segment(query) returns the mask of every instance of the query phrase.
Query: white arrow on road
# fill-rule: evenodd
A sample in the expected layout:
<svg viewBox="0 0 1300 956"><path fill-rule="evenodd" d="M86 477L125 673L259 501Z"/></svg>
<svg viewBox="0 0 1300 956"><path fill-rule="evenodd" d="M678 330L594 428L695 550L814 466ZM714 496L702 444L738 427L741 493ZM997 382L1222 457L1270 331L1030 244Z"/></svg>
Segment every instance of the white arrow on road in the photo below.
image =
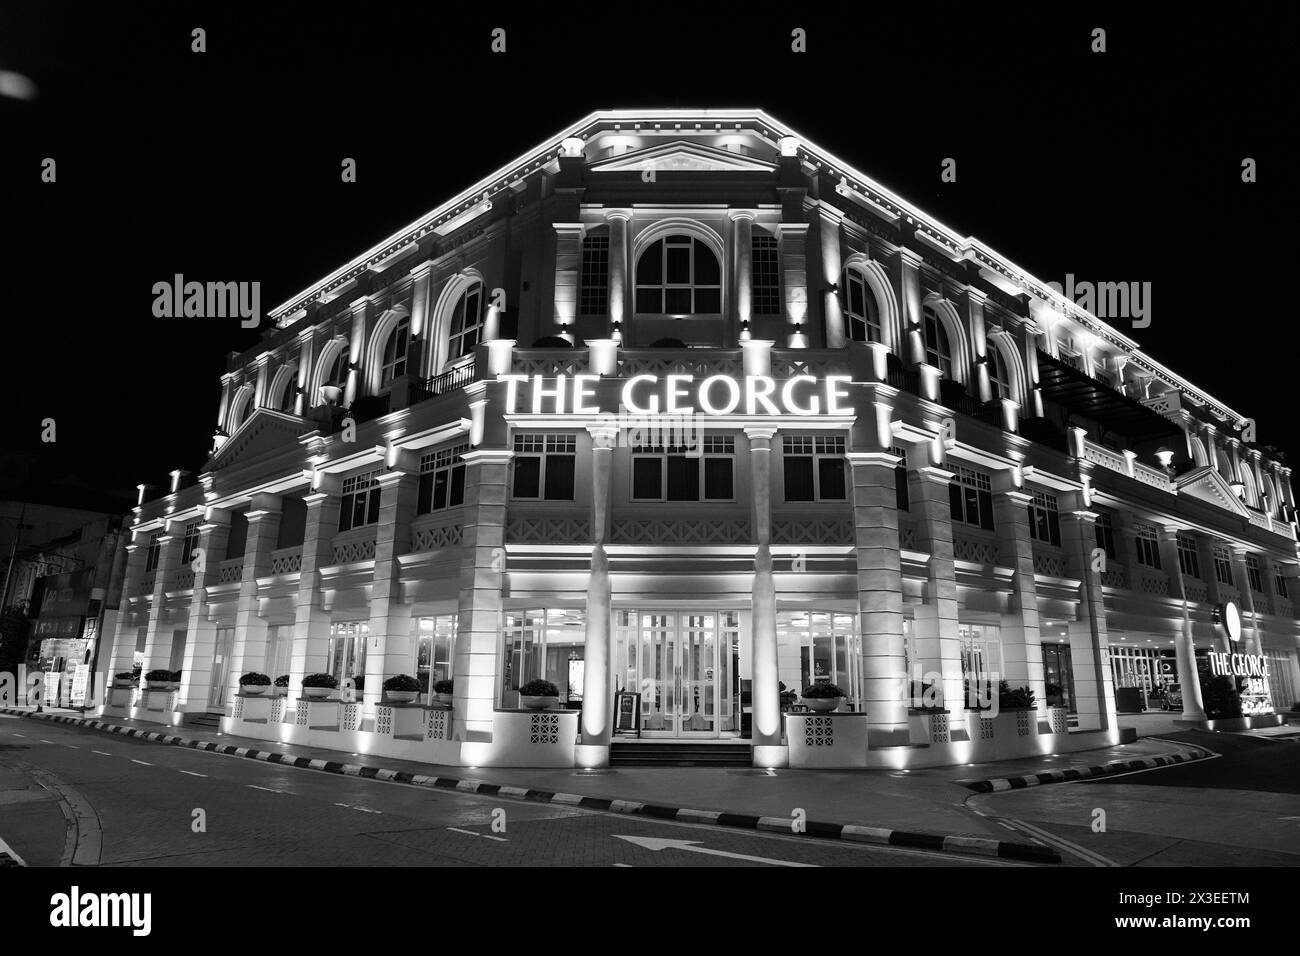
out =
<svg viewBox="0 0 1300 956"><path fill-rule="evenodd" d="M651 851L660 851L672 849L771 865L791 867L808 867L815 868L816 864L808 864L760 857L707 848L700 845L700 841L692 841L620 835L613 835L618 839L624 840Z"/></svg>

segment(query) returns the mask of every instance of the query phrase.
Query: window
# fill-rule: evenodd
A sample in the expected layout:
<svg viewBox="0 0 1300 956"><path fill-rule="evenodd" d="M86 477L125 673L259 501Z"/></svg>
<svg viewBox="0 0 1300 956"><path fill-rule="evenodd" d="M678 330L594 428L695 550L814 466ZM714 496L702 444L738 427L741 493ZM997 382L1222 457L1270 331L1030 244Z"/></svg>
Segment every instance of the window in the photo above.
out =
<svg viewBox="0 0 1300 956"><path fill-rule="evenodd" d="M1113 520L1112 514L1107 511L1100 511L1094 526L1096 542L1096 546L1104 551L1108 560L1115 561L1117 557Z"/></svg>
<svg viewBox="0 0 1300 956"><path fill-rule="evenodd" d="M161 550L161 542L160 544L161 532L150 535L146 557L145 572L147 573L156 570L160 562Z"/></svg>
<svg viewBox="0 0 1300 956"><path fill-rule="evenodd" d="M1275 565L1275 589L1278 597L1285 599L1289 598L1287 578L1284 571L1284 566L1280 565Z"/></svg>
<svg viewBox="0 0 1300 956"><path fill-rule="evenodd" d="M757 234L752 237L751 266L751 302L753 315L780 315L782 311L778 246L775 237Z"/></svg>
<svg viewBox="0 0 1300 956"><path fill-rule="evenodd" d="M1255 555L1246 555L1245 562L1249 587L1252 592L1263 593L1262 574L1259 558Z"/></svg>
<svg viewBox="0 0 1300 956"><path fill-rule="evenodd" d="M325 672L330 674L338 680L341 688L345 680L360 677L364 679L367 643L369 635L369 623L365 621L333 623L330 627L330 637L328 642Z"/></svg>
<svg viewBox="0 0 1300 956"><path fill-rule="evenodd" d="M1083 371L1083 363L1082 358L1075 346L1073 337L1062 333L1058 338L1058 360L1078 370Z"/></svg>
<svg viewBox="0 0 1300 956"><path fill-rule="evenodd" d="M609 236L589 236L583 239L579 304L579 314L585 316L607 315L609 308Z"/></svg>
<svg viewBox="0 0 1300 956"><path fill-rule="evenodd" d="M473 353L474 346L478 344L482 332L484 305L484 295L482 282L475 282L466 290L457 303L453 313L449 337L448 360L454 361Z"/></svg>
<svg viewBox="0 0 1300 956"><path fill-rule="evenodd" d="M1230 553L1227 549L1215 546L1213 550L1213 558L1216 581L1221 584L1236 587L1233 577Z"/></svg>
<svg viewBox="0 0 1300 956"><path fill-rule="evenodd" d="M1161 569L1161 563L1158 544L1158 536L1154 526L1141 523L1135 523L1135 543L1136 559L1139 564L1156 569Z"/></svg>
<svg viewBox="0 0 1300 956"><path fill-rule="evenodd" d="M514 498L541 500L574 500L576 452L576 436L570 435L517 434L514 440L512 494Z"/></svg>
<svg viewBox="0 0 1300 956"><path fill-rule="evenodd" d="M378 522L381 494L377 480L378 470L361 475L353 476L344 480L342 488L342 503L338 530L342 532Z"/></svg>
<svg viewBox="0 0 1300 956"><path fill-rule="evenodd" d="M858 710L861 694L861 638L857 633L857 615L850 613L796 610L792 611L778 611L776 617L778 677L788 690L799 692L817 683L833 683L845 692L851 709Z"/></svg>
<svg viewBox="0 0 1300 956"><path fill-rule="evenodd" d="M181 565L186 566L190 565L195 550L198 546L200 534L199 530L201 522L196 520L188 523L185 528L181 557Z"/></svg>
<svg viewBox="0 0 1300 956"><path fill-rule="evenodd" d="M708 435L703 438L702 447L697 450L678 445L638 446L632 450L632 499L637 500L664 501L734 500L734 437Z"/></svg>
<svg viewBox="0 0 1300 956"><path fill-rule="evenodd" d="M642 253L636 271L636 311L642 314L667 315L716 314L721 312L721 274L718 261L711 250L700 240L685 236L671 236L653 244Z"/></svg>
<svg viewBox="0 0 1300 956"><path fill-rule="evenodd" d="M421 456L419 481L417 492L417 514L425 514L438 510L463 505L466 467L460 456L469 450L468 442L456 446L441 449Z"/></svg>
<svg viewBox="0 0 1300 956"><path fill-rule="evenodd" d="M926 363L939 369L944 378L953 378L952 354L946 329L933 308L927 305L923 309L923 331Z"/></svg>
<svg viewBox="0 0 1300 956"><path fill-rule="evenodd" d="M501 668L500 703L503 708L519 707L518 688L531 680L540 678L551 682L559 689L561 702L582 700L585 657L585 612L582 608L509 610L504 615L503 642L503 659Z"/></svg>
<svg viewBox="0 0 1300 956"><path fill-rule="evenodd" d="M846 442L844 436L783 436L784 493L786 501L842 501L847 499L846 460Z"/></svg>
<svg viewBox="0 0 1300 956"><path fill-rule="evenodd" d="M907 454L906 449L896 446L891 446L889 453L900 458L900 463L894 468L896 497L896 506L899 511L908 511L910 507L910 501L908 483Z"/></svg>
<svg viewBox="0 0 1300 956"><path fill-rule="evenodd" d="M1005 361L998 346L990 342L987 346L988 367L991 395L993 400L1014 398L1013 390Z"/></svg>
<svg viewBox="0 0 1300 956"><path fill-rule="evenodd" d="M1057 546L1061 544L1058 504L1056 496L1041 492L1033 492L1032 499L1028 506L1030 535L1033 540Z"/></svg>
<svg viewBox="0 0 1300 956"><path fill-rule="evenodd" d="M410 327L409 317L403 317L397 324L388 337L384 350L381 368L381 388L406 375Z"/></svg>
<svg viewBox="0 0 1300 956"><path fill-rule="evenodd" d="M1176 541L1180 571L1184 575L1196 578L1200 578L1199 559L1195 540L1189 535L1179 533L1176 537Z"/></svg>
<svg viewBox="0 0 1300 956"><path fill-rule="evenodd" d="M994 529L991 481L990 476L965 467L958 467L956 474L950 484L950 512L951 520L988 530Z"/></svg>
<svg viewBox="0 0 1300 956"><path fill-rule="evenodd" d="M840 291L841 307L845 315L847 330L852 341L869 342L882 342L881 320L876 300L862 273L856 269L845 269L842 287Z"/></svg>
<svg viewBox="0 0 1300 956"><path fill-rule="evenodd" d="M270 625L267 629L267 648L265 660L265 673L274 678L289 674L291 665L291 656L294 633L294 625Z"/></svg>
<svg viewBox="0 0 1300 956"><path fill-rule="evenodd" d="M962 670L965 681L965 706L970 707L977 703L991 702L998 691L998 682L1002 679L1003 671L999 627L988 625L959 624L959 636Z"/></svg>
<svg viewBox="0 0 1300 956"><path fill-rule="evenodd" d="M421 686L421 693L433 693L433 687L438 681L451 679L457 621L457 615L449 614L430 617L420 617L416 623L417 630L415 675Z"/></svg>
<svg viewBox="0 0 1300 956"><path fill-rule="evenodd" d="M295 408L295 402L297 385L294 376L287 376L280 395L274 407L278 410L289 413L293 413Z"/></svg>
<svg viewBox="0 0 1300 956"><path fill-rule="evenodd" d="M338 353L331 365L330 372L322 384L327 385L333 385L341 387L345 385L349 374L349 365L350 347L345 344Z"/></svg>

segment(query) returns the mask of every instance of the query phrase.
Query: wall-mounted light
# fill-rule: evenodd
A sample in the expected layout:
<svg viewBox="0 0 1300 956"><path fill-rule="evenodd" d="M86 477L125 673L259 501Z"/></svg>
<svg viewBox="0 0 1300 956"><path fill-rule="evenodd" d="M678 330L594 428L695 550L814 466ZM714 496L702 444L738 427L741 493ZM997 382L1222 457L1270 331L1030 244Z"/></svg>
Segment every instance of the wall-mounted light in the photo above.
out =
<svg viewBox="0 0 1300 956"><path fill-rule="evenodd" d="M1245 498L1245 483L1239 480L1236 480L1229 482L1229 487L1239 499L1244 500Z"/></svg>
<svg viewBox="0 0 1300 956"><path fill-rule="evenodd" d="M1160 463L1162 468L1167 469L1171 468L1174 452L1166 447L1162 447L1155 452L1156 457Z"/></svg>

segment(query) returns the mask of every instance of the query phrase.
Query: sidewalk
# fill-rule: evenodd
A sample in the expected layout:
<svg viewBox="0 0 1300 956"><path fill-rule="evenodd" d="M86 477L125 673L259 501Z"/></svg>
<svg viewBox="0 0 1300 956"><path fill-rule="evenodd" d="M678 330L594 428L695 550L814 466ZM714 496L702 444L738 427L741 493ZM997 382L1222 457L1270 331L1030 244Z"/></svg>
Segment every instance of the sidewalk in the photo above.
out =
<svg viewBox="0 0 1300 956"><path fill-rule="evenodd" d="M806 820L926 834L1006 840L1008 830L963 806L972 793L969 782L1090 768L1113 761L1163 757L1192 749L1188 745L1148 738L1129 744L1077 753L966 766L905 771L773 771L733 768L619 768L600 770L447 767L232 736L200 728L173 728L117 717L102 723L219 747L282 755L281 762L301 758L369 768L365 777L386 770L439 778L437 786L455 786L455 780L585 797L789 820L801 808ZM55 710L46 714L82 720L76 711ZM1 713L22 713L14 708ZM1207 744L1215 735L1205 734Z"/></svg>

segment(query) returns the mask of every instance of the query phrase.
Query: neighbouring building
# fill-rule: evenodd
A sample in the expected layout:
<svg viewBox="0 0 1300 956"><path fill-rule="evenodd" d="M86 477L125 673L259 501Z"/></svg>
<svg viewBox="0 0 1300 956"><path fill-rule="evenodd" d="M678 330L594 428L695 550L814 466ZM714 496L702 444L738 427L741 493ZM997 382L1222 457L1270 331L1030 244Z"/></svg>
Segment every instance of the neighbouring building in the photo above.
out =
<svg viewBox="0 0 1300 956"><path fill-rule="evenodd" d="M181 670L178 688L119 688L106 710L175 723L212 714L230 732L450 763L603 766L627 739L730 740L761 766L908 766L1118 742L1117 700L1174 701L1187 720L1206 719L1198 669L1230 669L1251 715L1290 707L1299 689L1295 499L1284 457L1256 441L1248 418L1145 354L1134 341L974 238L963 237L761 111L644 110L593 113L279 305L261 344L229 359L211 457L188 488L176 473L171 493L136 507L113 667ZM1035 695L1032 708L994 719L972 705L1001 680ZM796 696L833 682L847 698L833 712L806 711ZM239 674L286 675L284 696L241 692ZM416 701L394 702L382 682L403 673L417 679ZM340 692L311 700L301 680L322 672L339 680ZM556 685L555 705L522 699L521 687L538 678ZM441 680L453 682L444 708L433 699Z"/></svg>

